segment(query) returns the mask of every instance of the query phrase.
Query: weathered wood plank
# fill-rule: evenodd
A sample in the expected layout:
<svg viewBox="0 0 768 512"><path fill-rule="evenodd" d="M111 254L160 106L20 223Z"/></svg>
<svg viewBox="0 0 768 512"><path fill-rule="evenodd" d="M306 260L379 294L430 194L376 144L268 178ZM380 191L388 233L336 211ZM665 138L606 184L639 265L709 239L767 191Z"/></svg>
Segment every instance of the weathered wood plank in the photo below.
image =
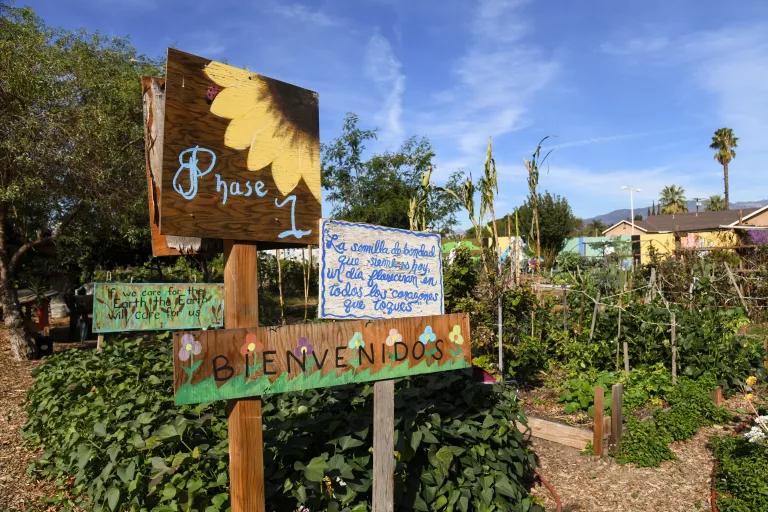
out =
<svg viewBox="0 0 768 512"><path fill-rule="evenodd" d="M394 512L394 473L395 469L394 446L394 380L385 380L374 383L373 454L373 491L372 504L373 512Z"/></svg>
<svg viewBox="0 0 768 512"><path fill-rule="evenodd" d="M165 78L143 76L141 80L142 84L144 121L145 161L147 179L148 201L152 252L153 256L174 256L182 254L190 254L200 251L203 242L200 238L188 237L167 236L160 233L160 189L162 181L162 160L164 121L165 93Z"/></svg>
<svg viewBox="0 0 768 512"><path fill-rule="evenodd" d="M169 48L167 62L160 220L161 234L259 241L287 244L317 244L317 223L320 217L320 168L318 98L314 92L221 63Z"/></svg>
<svg viewBox="0 0 768 512"><path fill-rule="evenodd" d="M561 444L582 450L593 440L593 432L587 429L571 426L556 422L528 416L528 426L532 436ZM518 424L518 429L524 433L527 429L522 425Z"/></svg>
<svg viewBox="0 0 768 512"><path fill-rule="evenodd" d="M592 441L593 447L593 454L597 456L601 456L603 452L603 428L604 424L603 420L604 406L604 389L600 386L596 386L594 390L595 395L594 402L593 437Z"/></svg>
<svg viewBox="0 0 768 512"><path fill-rule="evenodd" d="M265 512L262 424L262 406L260 398L246 398L228 402L228 423L230 487L231 507L233 512ZM257 251L255 245L234 242L227 240L225 244L225 319L225 327L230 328L258 325L258 286Z"/></svg>
<svg viewBox="0 0 768 512"><path fill-rule="evenodd" d="M623 414L622 410L623 396L623 384L618 384L612 385L611 408L611 443L616 450L620 447L623 435Z"/></svg>

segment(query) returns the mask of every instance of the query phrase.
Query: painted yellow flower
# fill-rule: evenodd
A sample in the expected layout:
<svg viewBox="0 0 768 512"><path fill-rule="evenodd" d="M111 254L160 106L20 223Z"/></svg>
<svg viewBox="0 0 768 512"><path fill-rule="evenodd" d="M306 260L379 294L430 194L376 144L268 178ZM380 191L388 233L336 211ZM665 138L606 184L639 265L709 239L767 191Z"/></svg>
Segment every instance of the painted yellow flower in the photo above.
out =
<svg viewBox="0 0 768 512"><path fill-rule="evenodd" d="M754 376L749 376L746 380L746 384L751 387L755 385L757 381L757 378Z"/></svg>
<svg viewBox="0 0 768 512"><path fill-rule="evenodd" d="M752 402L754 398L754 396L752 393L748 393L745 395L745 399L749 402Z"/></svg>
<svg viewBox="0 0 768 512"><path fill-rule="evenodd" d="M460 345L464 343L464 339L461 330L461 328L457 323L449 333L449 339L452 343Z"/></svg>
<svg viewBox="0 0 768 512"><path fill-rule="evenodd" d="M271 164L272 174L275 184L282 195L288 195L298 184L302 178L315 198L320 201L319 119L316 93L274 80L216 61L211 61L204 69L205 75L223 89L213 99L210 110L214 114L231 120L225 132L224 143L227 147L240 150L249 148L246 168L257 172Z"/></svg>

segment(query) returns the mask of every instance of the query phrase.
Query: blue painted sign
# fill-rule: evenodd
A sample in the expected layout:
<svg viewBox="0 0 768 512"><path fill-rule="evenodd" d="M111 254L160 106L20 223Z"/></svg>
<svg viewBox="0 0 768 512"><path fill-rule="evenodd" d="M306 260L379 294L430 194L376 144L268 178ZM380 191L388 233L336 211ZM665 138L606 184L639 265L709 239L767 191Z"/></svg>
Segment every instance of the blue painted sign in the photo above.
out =
<svg viewBox="0 0 768 512"><path fill-rule="evenodd" d="M444 314L441 251L441 240L438 234L411 231L359 223L322 219L320 223L320 268L318 317L323 318L348 319L382 319L417 316Z"/></svg>

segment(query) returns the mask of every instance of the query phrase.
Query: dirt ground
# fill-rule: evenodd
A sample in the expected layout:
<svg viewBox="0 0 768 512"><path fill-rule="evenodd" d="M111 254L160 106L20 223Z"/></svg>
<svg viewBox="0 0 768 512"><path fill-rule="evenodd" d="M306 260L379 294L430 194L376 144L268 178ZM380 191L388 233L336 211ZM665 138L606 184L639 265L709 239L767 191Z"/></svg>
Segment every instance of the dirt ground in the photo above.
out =
<svg viewBox="0 0 768 512"><path fill-rule="evenodd" d="M24 408L26 393L32 383L31 370L40 362L17 362L12 359L8 342L4 332L0 329L0 405L0 511L49 510L43 503L43 499L54 492L54 485L46 481L37 481L27 475L27 467L37 454L24 446L20 436L21 429L26 420L26 414Z"/></svg>
<svg viewBox="0 0 768 512"><path fill-rule="evenodd" d="M553 486L560 497L563 512L686 512L711 510L709 499L713 459L706 445L709 437L723 429L716 426L702 429L692 439L670 445L678 460L668 461L657 468L639 468L619 464L609 457L601 458L581 455L578 450L540 439L534 439L533 444L540 461L542 474ZM554 503L549 492L544 487L538 486L533 493L545 499L547 510L555 510Z"/></svg>

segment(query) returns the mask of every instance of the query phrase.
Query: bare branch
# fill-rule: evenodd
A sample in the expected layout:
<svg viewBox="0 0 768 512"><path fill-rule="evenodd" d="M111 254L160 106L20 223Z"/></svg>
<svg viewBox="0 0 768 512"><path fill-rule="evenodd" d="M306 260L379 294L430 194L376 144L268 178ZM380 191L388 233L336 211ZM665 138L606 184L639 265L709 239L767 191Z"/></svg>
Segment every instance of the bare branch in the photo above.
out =
<svg viewBox="0 0 768 512"><path fill-rule="evenodd" d="M22 259L28 252L42 245L55 240L60 234L62 230L70 224L83 205L83 202L78 202L62 219L56 228L48 235L41 235L36 239L25 243L17 249L9 261L8 268L10 273L14 272Z"/></svg>

